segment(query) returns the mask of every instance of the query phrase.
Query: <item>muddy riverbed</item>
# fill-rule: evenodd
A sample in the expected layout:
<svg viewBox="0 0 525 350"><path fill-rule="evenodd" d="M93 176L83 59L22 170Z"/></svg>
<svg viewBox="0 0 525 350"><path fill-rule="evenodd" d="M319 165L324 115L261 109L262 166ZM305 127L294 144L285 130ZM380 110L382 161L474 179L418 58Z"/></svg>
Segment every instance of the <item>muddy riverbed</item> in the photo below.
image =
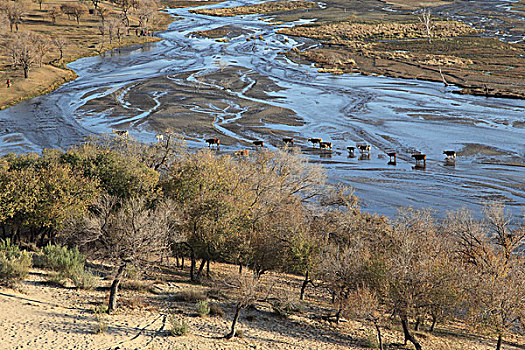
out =
<svg viewBox="0 0 525 350"><path fill-rule="evenodd" d="M274 25L271 19L253 15L233 17L212 17L191 13L186 8L169 11L182 19L175 21L168 30L159 34L163 42L112 52L100 57L85 58L70 64L80 77L49 95L36 98L0 112L0 153L38 151L45 147L66 147L79 142L88 134L109 132L113 129L129 129L132 137L145 142L154 142L156 134L168 129L185 135L191 148L206 147L203 138L218 137L223 141L222 153L252 147L252 140L264 140L266 148L275 149L283 147L282 136L294 137L298 141L296 147L314 163L322 164L326 168L330 181L353 185L366 210L393 216L398 206L433 207L440 213L465 206L479 211L485 201L503 200L516 218L524 214L525 202L525 104L523 100L466 96L451 93L455 87L429 82L347 74L338 76L319 72L313 67L292 62L280 53L293 47L306 48L315 44L275 34L279 28L308 22L304 20ZM220 41L191 33L226 26L237 28L227 39ZM361 142L372 144L371 157L350 157L347 148ZM333 142L333 151L318 151L306 142L310 136ZM411 155L414 151L427 154L426 169L415 169ZM445 165L443 150L456 150L458 154L455 166ZM387 151L397 151L397 165L388 165ZM229 1L212 7L236 6L255 2Z"/></svg>

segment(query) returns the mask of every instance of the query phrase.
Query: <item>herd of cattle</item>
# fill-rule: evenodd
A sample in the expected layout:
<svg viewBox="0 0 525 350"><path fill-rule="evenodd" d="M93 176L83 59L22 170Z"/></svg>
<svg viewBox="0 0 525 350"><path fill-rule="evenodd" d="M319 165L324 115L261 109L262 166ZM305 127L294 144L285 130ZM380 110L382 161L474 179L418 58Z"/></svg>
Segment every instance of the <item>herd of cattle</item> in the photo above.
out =
<svg viewBox="0 0 525 350"><path fill-rule="evenodd" d="M370 158L371 152L371 144L359 143L354 146L348 146L347 148L349 152L349 157L355 157L355 153L356 149L360 151L361 155L361 159ZM333 146L331 142L324 141L320 138L309 138L307 141L311 143L314 148L317 144L321 150L322 149L331 151ZM411 155L415 160L415 168L426 168L426 155L419 152L416 152ZM456 153L455 151L446 150L442 153L446 156L445 165L455 165ZM389 151L385 153L390 157L388 165L397 165L397 152L393 151ZM218 150L220 146L220 140L217 138L210 138L205 140L209 147L215 146ZM281 140L287 146L294 146L296 141L292 138L286 137ZM256 140L251 142L257 149L264 146L264 141L260 140ZM249 152L247 149L233 152L237 156L248 156Z"/></svg>
<svg viewBox="0 0 525 350"><path fill-rule="evenodd" d="M349 157L353 158L357 149L361 154L360 159L371 159L371 145L364 143L357 143L356 146L348 146ZM327 150L328 152L332 152L332 142L323 141L321 138L309 138L307 141L312 144L312 148L318 145L320 150ZM415 161L415 168L426 168L426 155L419 152L414 152L411 156ZM446 156L445 165L455 165L456 155L455 151L446 150L442 152ZM220 146L220 139L216 138L209 138L204 140L211 149L214 145L218 150ZM397 152L393 151L387 151L386 154L390 157L388 165L397 165ZM113 133L119 137L127 139L129 135L128 131L118 130L113 130ZM294 146L296 142L292 137L284 137L282 140L286 146ZM243 150L234 151L234 155L247 157L249 155L249 151L245 149ZM251 143L258 149L264 146L264 140L256 140ZM162 135L157 135L157 139L159 142L163 139Z"/></svg>

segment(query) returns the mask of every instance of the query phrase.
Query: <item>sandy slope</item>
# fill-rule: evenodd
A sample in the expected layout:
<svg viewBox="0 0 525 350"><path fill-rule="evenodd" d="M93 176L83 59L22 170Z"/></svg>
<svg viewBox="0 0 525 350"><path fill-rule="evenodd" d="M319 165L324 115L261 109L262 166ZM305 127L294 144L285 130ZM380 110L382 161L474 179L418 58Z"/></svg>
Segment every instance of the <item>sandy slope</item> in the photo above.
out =
<svg viewBox="0 0 525 350"><path fill-rule="evenodd" d="M177 302L173 301L173 293L187 289L209 289L210 287L187 284L187 274L173 270L162 277L154 276L143 291L123 290L120 302L121 307L115 314L103 317L103 322L109 326L105 332L97 333L99 323L93 310L107 301L107 287L91 291L80 291L73 288L56 287L45 283L46 270L33 270L29 277L15 290L0 287L0 349L236 349L365 349L373 335L369 326L355 321L347 321L338 326L319 320L316 315L330 313L330 304L320 303L327 297L310 289L302 314L283 319L274 315L267 304L260 303L254 308L242 312L238 328L244 332L244 337L227 340L221 338L229 329L233 311L232 302L226 299L209 300L226 311L224 317L198 317L193 303ZM495 345L492 339L468 334L464 327L448 325L432 334L423 331L417 333L425 349L494 349ZM295 297L300 281L297 277L286 275L273 275L268 278L268 283L278 287L277 293L287 291ZM403 335L395 323L384 327L384 339L389 349L412 349L401 345ZM171 312L189 325L189 334L181 337L170 336L167 331L169 327L168 316ZM233 267L218 265L212 266L214 281L223 280L235 272ZM505 350L523 349L523 339L507 338L508 342L504 346ZM110 280L100 280L99 285L108 287Z"/></svg>

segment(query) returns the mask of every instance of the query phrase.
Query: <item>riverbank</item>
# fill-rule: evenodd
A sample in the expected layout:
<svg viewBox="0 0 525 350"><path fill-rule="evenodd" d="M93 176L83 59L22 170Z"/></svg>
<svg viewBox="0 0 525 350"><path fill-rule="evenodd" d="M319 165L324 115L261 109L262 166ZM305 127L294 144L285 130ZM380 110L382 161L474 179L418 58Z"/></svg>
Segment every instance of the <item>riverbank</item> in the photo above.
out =
<svg viewBox="0 0 525 350"><path fill-rule="evenodd" d="M127 32L110 38L107 27L105 35L101 34L103 30L102 17L91 7L86 8L87 12L80 17L78 23L73 16L69 18L63 14L57 17L54 24L51 16L52 10L63 5L79 3L73 0L59 0L52 3L43 3L41 9L37 3L28 3L22 22L19 26L19 31L37 33L43 36L47 44L47 52L43 57L41 66L35 62L31 65L28 78L24 78L23 70L13 68L10 55L7 48L9 36L5 35L0 40L0 47L4 47L0 54L0 109L4 109L27 99L54 91L63 84L72 80L77 77L74 71L67 68L67 64L80 58L98 55L115 48L161 40L151 35L143 35L142 30L139 26L139 12L129 11L129 24ZM158 11L150 20L149 32L153 32L167 29L173 18L162 9L166 8L185 7L202 5L204 2L168 0L160 2ZM107 21L112 17L120 16L121 10L115 4L107 1L101 1L98 7L106 9L104 15ZM59 37L64 43L62 52L52 43L52 39ZM7 87L7 80L11 81L11 86Z"/></svg>

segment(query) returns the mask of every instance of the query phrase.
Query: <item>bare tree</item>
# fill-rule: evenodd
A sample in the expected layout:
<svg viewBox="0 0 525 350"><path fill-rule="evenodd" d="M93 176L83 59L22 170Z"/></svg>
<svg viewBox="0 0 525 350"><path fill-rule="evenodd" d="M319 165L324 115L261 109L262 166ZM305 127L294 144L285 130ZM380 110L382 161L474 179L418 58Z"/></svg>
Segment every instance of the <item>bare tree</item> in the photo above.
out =
<svg viewBox="0 0 525 350"><path fill-rule="evenodd" d="M63 58L64 50L67 46L70 43L64 37L60 36L55 36L52 41L52 43L57 50L58 50L60 55L58 59L56 60L59 62L61 62Z"/></svg>
<svg viewBox="0 0 525 350"><path fill-rule="evenodd" d="M438 226L429 211L419 211L411 209L402 209L399 214L387 239L391 245L389 249L385 250L386 276L389 285L383 297L387 306L391 308L392 313L400 318L406 342L411 341L417 350L423 349L421 345L409 327L409 320L416 318L424 314L429 306L439 306L437 296L444 290L450 290L458 282L457 276L451 268L455 265L449 247L441 234Z"/></svg>
<svg viewBox="0 0 525 350"><path fill-rule="evenodd" d="M110 10L107 8L101 6L96 8L96 14L101 18L101 22L102 26L104 26L106 18L110 15Z"/></svg>
<svg viewBox="0 0 525 350"><path fill-rule="evenodd" d="M165 249L170 231L170 220L171 206L165 202L160 203L154 207L143 198L120 201L110 196L103 196L93 207L92 213L85 217L82 222L73 224L69 229L69 238L75 240L79 246L84 248L87 254L95 258L100 258L114 262L117 270L111 286L108 308L108 312L116 310L118 289L128 263L139 264L152 255Z"/></svg>
<svg viewBox="0 0 525 350"><path fill-rule="evenodd" d="M24 72L24 77L28 78L30 68L33 66L38 56L38 54L34 45L33 35L30 33L15 33L10 39L8 45L9 51L10 49L13 65L13 66L21 68Z"/></svg>
<svg viewBox="0 0 525 350"><path fill-rule="evenodd" d="M419 20L425 27L429 43L431 43L433 35L433 30L436 26L434 25L431 17L431 13L430 9L424 9L418 17Z"/></svg>
<svg viewBox="0 0 525 350"><path fill-rule="evenodd" d="M381 329L381 323L383 319L384 312L381 308L378 296L374 291L366 287L359 286L349 295L349 314L372 324L375 328L378 342L378 348L382 350L384 349Z"/></svg>
<svg viewBox="0 0 525 350"><path fill-rule="evenodd" d="M474 220L471 213L465 210L450 214L446 224L446 229L455 241L458 247L459 259L466 267L465 289L469 296L468 303L470 320L476 325L490 331L497 336L497 342L496 349L501 349L504 335L514 330L524 317L525 303L525 260L522 253L525 242L525 227L511 224L510 219L505 213L503 204L495 204L488 206L485 210L485 221Z"/></svg>
<svg viewBox="0 0 525 350"><path fill-rule="evenodd" d="M108 35L109 40L111 45L116 36L120 43L120 41L125 29L123 21L120 19L115 17L105 18L103 29L104 27L104 33Z"/></svg>
<svg viewBox="0 0 525 350"><path fill-rule="evenodd" d="M132 0L115 0L115 3L121 8L122 14L127 28L128 26L129 28L129 19L128 14L133 5L134 4Z"/></svg>
<svg viewBox="0 0 525 350"><path fill-rule="evenodd" d="M158 3L154 0L141 0L138 4L137 11L137 15L139 19L139 26L142 32L146 32L149 28L149 23L153 21L158 10Z"/></svg>
<svg viewBox="0 0 525 350"><path fill-rule="evenodd" d="M56 24L57 20L63 13L60 7L56 6L54 6L48 11L48 15L51 19L53 24Z"/></svg>
<svg viewBox="0 0 525 350"><path fill-rule="evenodd" d="M46 3L46 0L33 0L39 4L39 9L42 10L42 5L45 1Z"/></svg>
<svg viewBox="0 0 525 350"><path fill-rule="evenodd" d="M44 55L47 53L49 48L51 47L52 43L48 36L43 34L33 33L31 36L32 41L34 46L34 48L37 54L37 62L39 65L39 67L42 67L43 59Z"/></svg>
<svg viewBox="0 0 525 350"><path fill-rule="evenodd" d="M84 5L80 4L74 4L76 5L72 6L72 14L76 19L78 25L80 21L80 18L88 12L86 7Z"/></svg>
<svg viewBox="0 0 525 350"><path fill-rule="evenodd" d="M234 292L233 300L235 301L235 310L230 331L224 338L229 339L236 335L236 327L241 311L258 300L266 296L267 297L269 293L268 288L263 285L263 280L259 278L254 274L248 273L244 273L237 277L235 281L230 286Z"/></svg>
<svg viewBox="0 0 525 350"><path fill-rule="evenodd" d="M0 8L6 15L10 25L10 31L13 32L13 26L18 32L18 26L22 21L22 17L26 14L29 7L26 1L9 1L2 4Z"/></svg>
<svg viewBox="0 0 525 350"><path fill-rule="evenodd" d="M87 10L85 6L81 4L77 3L69 3L65 4L62 4L61 7L60 7L63 13L67 14L70 20L72 15L76 20L77 24L79 24L80 18L87 13Z"/></svg>

